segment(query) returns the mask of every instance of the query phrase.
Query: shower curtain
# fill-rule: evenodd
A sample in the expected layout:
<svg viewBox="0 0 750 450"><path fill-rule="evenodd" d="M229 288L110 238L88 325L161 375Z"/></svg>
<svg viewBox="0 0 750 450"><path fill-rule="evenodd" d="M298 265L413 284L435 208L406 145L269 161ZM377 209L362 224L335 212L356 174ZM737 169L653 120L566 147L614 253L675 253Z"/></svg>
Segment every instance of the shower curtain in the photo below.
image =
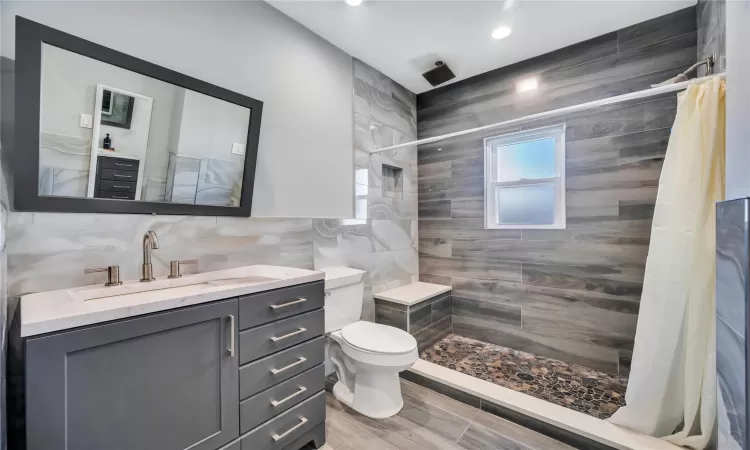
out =
<svg viewBox="0 0 750 450"><path fill-rule="evenodd" d="M725 82L718 77L699 84L690 85L678 98L677 114L670 138L659 184L646 267L629 382L625 397L627 405L611 417L611 422L694 449L704 449L709 442L716 417L715 322L715 203L723 200L725 177Z"/></svg>

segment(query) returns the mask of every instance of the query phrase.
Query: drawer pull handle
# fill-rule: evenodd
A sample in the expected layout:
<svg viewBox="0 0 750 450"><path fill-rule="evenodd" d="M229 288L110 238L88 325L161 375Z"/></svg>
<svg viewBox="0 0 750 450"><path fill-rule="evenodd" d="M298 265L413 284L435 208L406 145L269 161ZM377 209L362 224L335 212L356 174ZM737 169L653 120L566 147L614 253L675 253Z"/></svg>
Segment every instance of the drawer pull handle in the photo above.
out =
<svg viewBox="0 0 750 450"><path fill-rule="evenodd" d="M279 434L275 434L271 437L273 438L275 442L277 442L304 425L309 421L305 417L301 417L303 418L300 418L300 423L293 427L287 431L280 435Z"/></svg>
<svg viewBox="0 0 750 450"><path fill-rule="evenodd" d="M129 200L131 198L127 197L119 196L112 195L112 198L115 199L125 199Z"/></svg>
<svg viewBox="0 0 750 450"><path fill-rule="evenodd" d="M269 338L274 342L277 342L294 336L303 333L307 331L307 330L308 329L300 327L297 331L281 336L277 337L273 337Z"/></svg>
<svg viewBox="0 0 750 450"><path fill-rule="evenodd" d="M126 175L114 174L115 177L124 178L132 178L132 176L130 175Z"/></svg>
<svg viewBox="0 0 750 450"><path fill-rule="evenodd" d="M133 165L131 164L124 164L115 162L114 164L117 166L124 167L133 167Z"/></svg>
<svg viewBox="0 0 750 450"><path fill-rule="evenodd" d="M230 332L229 345L228 352L231 357L235 357L235 319L234 315L229 315L230 328Z"/></svg>
<svg viewBox="0 0 750 450"><path fill-rule="evenodd" d="M307 361L308 360L304 357L300 357L298 361L280 369L271 369L272 374L276 375L294 367Z"/></svg>
<svg viewBox="0 0 750 450"><path fill-rule="evenodd" d="M298 391L279 401L272 401L271 404L273 407L277 407L282 404L307 391L307 388L303 386L302 385Z"/></svg>
<svg viewBox="0 0 750 450"><path fill-rule="evenodd" d="M130 186L114 185L112 186L115 188L123 188L128 189L129 187Z"/></svg>
<svg viewBox="0 0 750 450"><path fill-rule="evenodd" d="M291 302L286 303L277 305L271 305L270 307L275 310L278 309L291 306L302 303L306 302L308 300L305 298L301 298L301 297L296 300Z"/></svg>

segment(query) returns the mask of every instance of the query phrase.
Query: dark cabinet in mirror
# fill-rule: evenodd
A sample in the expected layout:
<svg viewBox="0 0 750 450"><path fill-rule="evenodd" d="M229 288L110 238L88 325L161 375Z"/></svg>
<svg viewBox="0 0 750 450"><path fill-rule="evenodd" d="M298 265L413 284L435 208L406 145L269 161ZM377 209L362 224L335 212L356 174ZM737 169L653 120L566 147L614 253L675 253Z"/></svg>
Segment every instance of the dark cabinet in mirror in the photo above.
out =
<svg viewBox="0 0 750 450"><path fill-rule="evenodd" d="M20 211L128 213L250 216L262 107L262 102L19 17L16 24L16 160L14 182L14 208Z"/></svg>

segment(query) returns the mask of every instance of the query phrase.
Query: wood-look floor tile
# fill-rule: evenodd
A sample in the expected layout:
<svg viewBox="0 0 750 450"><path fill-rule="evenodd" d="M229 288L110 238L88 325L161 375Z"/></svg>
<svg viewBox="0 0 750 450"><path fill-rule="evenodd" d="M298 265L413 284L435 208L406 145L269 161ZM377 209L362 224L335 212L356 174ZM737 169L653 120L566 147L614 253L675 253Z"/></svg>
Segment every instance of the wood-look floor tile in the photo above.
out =
<svg viewBox="0 0 750 450"><path fill-rule="evenodd" d="M328 392L326 394L326 407L330 409L335 412L341 412L345 407L345 405L335 398L336 397L332 394Z"/></svg>
<svg viewBox="0 0 750 450"><path fill-rule="evenodd" d="M462 447L467 450L533 450L533 448L525 445L501 435L493 432L483 427L472 424L467 430L461 438L458 443Z"/></svg>
<svg viewBox="0 0 750 450"><path fill-rule="evenodd" d="M439 436L426 429L398 416L383 420L378 420L366 417L348 408L340 414L389 444L400 450L462 450L458 445Z"/></svg>
<svg viewBox="0 0 750 450"><path fill-rule="evenodd" d="M330 450L397 450L396 448L357 425L340 414L329 412L326 419L326 434L327 446L330 446Z"/></svg>

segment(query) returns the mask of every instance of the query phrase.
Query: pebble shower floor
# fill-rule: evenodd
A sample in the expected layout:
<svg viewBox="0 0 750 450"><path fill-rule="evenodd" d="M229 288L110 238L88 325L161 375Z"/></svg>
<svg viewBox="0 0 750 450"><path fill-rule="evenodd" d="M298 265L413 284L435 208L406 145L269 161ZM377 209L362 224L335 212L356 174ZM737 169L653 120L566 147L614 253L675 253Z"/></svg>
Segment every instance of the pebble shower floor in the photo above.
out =
<svg viewBox="0 0 750 450"><path fill-rule="evenodd" d="M422 359L495 384L536 397L567 408L605 420L625 404L626 376L604 373L586 367L528 353L451 334L420 354Z"/></svg>

